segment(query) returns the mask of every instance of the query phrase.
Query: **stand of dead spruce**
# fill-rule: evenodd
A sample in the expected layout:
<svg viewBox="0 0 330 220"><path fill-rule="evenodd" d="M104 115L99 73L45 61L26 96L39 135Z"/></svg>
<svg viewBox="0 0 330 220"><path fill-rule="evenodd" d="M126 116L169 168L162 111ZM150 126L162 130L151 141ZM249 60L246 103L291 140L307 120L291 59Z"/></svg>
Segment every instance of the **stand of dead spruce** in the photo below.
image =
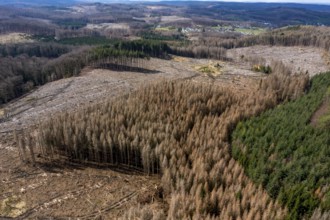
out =
<svg viewBox="0 0 330 220"><path fill-rule="evenodd" d="M185 81L166 81L147 86L136 92L99 105L92 105L84 109L74 112L67 112L56 115L39 125L37 135L17 135L17 141L23 160L30 153L32 163L35 159L33 155L35 151L48 158L62 157L72 161L87 161L99 164L115 164L119 166L123 165L143 171L147 174L158 173L162 176L162 187L169 205L169 209L165 210L171 219L194 218L206 218L217 217L221 219L252 219L256 218L283 219L287 210L271 199L263 189L254 185L245 175L243 169L231 156L229 138L231 132L239 121L257 115L266 109L272 108L279 103L302 95L309 78L304 75L294 75L290 73L275 72L260 81L258 89L249 94L235 93L234 89L229 91L219 87Z"/></svg>

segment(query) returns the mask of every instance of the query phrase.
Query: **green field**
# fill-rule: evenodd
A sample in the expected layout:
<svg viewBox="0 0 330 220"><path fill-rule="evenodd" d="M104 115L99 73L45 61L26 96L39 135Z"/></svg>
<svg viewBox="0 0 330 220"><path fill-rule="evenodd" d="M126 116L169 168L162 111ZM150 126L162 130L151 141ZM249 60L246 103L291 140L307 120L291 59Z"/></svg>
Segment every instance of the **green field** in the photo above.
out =
<svg viewBox="0 0 330 220"><path fill-rule="evenodd" d="M165 26L163 27L157 27L156 26L155 31L164 31L164 32L176 30L176 28L172 26Z"/></svg>
<svg viewBox="0 0 330 220"><path fill-rule="evenodd" d="M258 35L266 32L268 30L264 28L235 28L235 32L237 32L247 35Z"/></svg>

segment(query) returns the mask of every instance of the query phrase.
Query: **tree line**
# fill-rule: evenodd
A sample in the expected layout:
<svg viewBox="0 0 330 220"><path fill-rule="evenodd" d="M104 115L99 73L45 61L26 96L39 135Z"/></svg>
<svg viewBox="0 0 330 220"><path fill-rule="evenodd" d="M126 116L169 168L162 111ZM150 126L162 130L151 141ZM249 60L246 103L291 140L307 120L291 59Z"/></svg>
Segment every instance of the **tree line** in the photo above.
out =
<svg viewBox="0 0 330 220"><path fill-rule="evenodd" d="M111 69L119 71L127 70L131 71L136 70L146 70L147 65L147 61L150 56L141 51L135 50L129 50L129 48L125 49L119 49L111 45L107 45L95 48L90 55L91 63L90 65L94 67L105 68Z"/></svg>
<svg viewBox="0 0 330 220"><path fill-rule="evenodd" d="M65 47L56 45L50 46L35 46L32 45L28 46L7 46L1 47L1 49L6 48L0 52L6 57L0 57L0 104L3 104L28 92L37 86L43 85L48 82L66 77L74 76L79 74L81 69L88 63L88 53L90 49L87 47L73 50L69 47Z"/></svg>
<svg viewBox="0 0 330 220"><path fill-rule="evenodd" d="M150 57L158 57L163 58L167 57L168 46L162 42L140 41L124 42L118 41L113 41L112 44L95 47L82 46L77 48L72 46L52 43L30 44L6 45L0 45L0 104L5 103L24 94L34 88L49 82L67 77L75 76L79 74L82 68L89 65L99 68L110 68L117 70L148 71L148 66L147 59Z"/></svg>
<svg viewBox="0 0 330 220"><path fill-rule="evenodd" d="M24 33L34 35L34 34L39 35L49 35L54 36L55 34L55 28L52 24L47 24L33 20L17 18L11 18L13 19L8 19L0 20L0 34L5 34L9 33L16 32Z"/></svg>
<svg viewBox="0 0 330 220"><path fill-rule="evenodd" d="M0 43L0 57L9 57L7 56L15 57L19 55L25 54L30 57L41 57L52 58L56 58L62 55L71 51L72 51L73 47L61 45L53 43L31 43L27 44L13 44L1 45Z"/></svg>
<svg viewBox="0 0 330 220"><path fill-rule="evenodd" d="M158 41L150 40L137 40L135 41L121 41L117 42L114 44L114 48L118 50L131 51L138 51L143 53L151 57L166 58L167 58L169 53L170 53L170 47L166 44L168 43Z"/></svg>
<svg viewBox="0 0 330 220"><path fill-rule="evenodd" d="M221 47L208 46L198 45L190 44L192 45L184 46L172 46L171 49L171 53L175 55L187 57L207 59L209 59L228 60L227 56L227 51L225 48Z"/></svg>

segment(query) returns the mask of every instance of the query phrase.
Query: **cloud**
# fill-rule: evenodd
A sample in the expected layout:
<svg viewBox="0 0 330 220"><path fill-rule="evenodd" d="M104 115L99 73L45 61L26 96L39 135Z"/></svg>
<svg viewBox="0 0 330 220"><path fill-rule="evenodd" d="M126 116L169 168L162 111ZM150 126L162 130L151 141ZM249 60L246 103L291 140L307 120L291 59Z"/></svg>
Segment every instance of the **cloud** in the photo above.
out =
<svg viewBox="0 0 330 220"><path fill-rule="evenodd" d="M217 0L220 2L256 2L273 3L300 3L317 4L330 4L330 1L328 0L314 0L316 1L308 0ZM142 1L147 2L145 1L151 2L153 1L158 2L162 0L130 0L133 1ZM218 1L216 0L198 0L201 1ZM185 0L177 0L180 1L187 1ZM104 2L106 2L105 0Z"/></svg>

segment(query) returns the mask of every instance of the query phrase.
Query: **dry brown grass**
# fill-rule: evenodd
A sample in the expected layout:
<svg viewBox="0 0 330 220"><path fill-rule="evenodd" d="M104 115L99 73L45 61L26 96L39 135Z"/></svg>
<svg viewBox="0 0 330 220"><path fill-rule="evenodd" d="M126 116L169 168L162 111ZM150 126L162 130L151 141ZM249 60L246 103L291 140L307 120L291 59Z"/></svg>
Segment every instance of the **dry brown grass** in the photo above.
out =
<svg viewBox="0 0 330 220"><path fill-rule="evenodd" d="M189 60L187 58L178 56L172 56L172 60L176 62L186 62Z"/></svg>
<svg viewBox="0 0 330 220"><path fill-rule="evenodd" d="M2 118L5 114L5 110L0 108L0 118Z"/></svg>
<svg viewBox="0 0 330 220"><path fill-rule="evenodd" d="M29 38L32 36L22 33L9 33L11 34L0 35L0 44L4 44L19 43L30 43L35 42L31 39Z"/></svg>
<svg viewBox="0 0 330 220"><path fill-rule="evenodd" d="M198 65L194 67L195 70L201 73L211 77L216 77L221 74L223 73L223 67L224 69L223 63L219 62L212 62L212 61L205 65Z"/></svg>
<svg viewBox="0 0 330 220"><path fill-rule="evenodd" d="M322 56L324 60L324 61L330 70L330 55L328 51L324 51L323 54L323 56Z"/></svg>

